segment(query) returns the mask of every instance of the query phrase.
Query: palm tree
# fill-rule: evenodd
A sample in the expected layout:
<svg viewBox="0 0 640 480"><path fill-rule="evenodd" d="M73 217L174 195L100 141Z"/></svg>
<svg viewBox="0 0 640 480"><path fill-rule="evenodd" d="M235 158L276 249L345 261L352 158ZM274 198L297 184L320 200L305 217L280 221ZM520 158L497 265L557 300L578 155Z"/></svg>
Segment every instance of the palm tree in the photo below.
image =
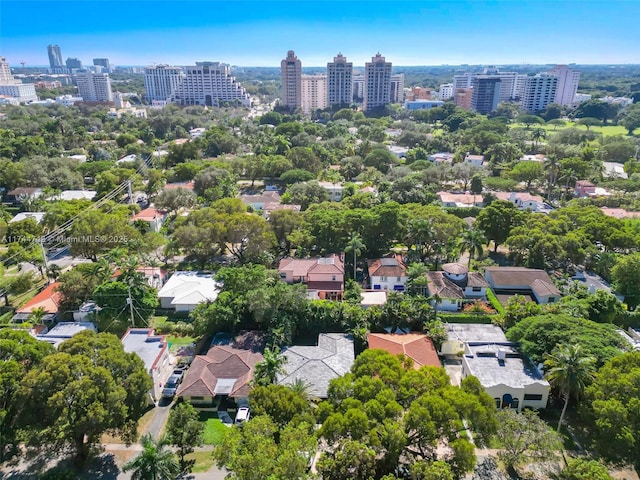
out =
<svg viewBox="0 0 640 480"><path fill-rule="evenodd" d="M312 394L310 390L312 384L300 378L297 378L293 383L288 385L290 389L298 394L307 401L310 405L314 406L318 403L319 399Z"/></svg>
<svg viewBox="0 0 640 480"><path fill-rule="evenodd" d="M473 256L480 257L484 251L484 244L486 244L487 240L481 231L474 229L466 229L463 233L459 244L462 251L468 251L469 253L468 267L470 267L471 260Z"/></svg>
<svg viewBox="0 0 640 480"><path fill-rule="evenodd" d="M548 184L547 197L550 202L551 200L551 193L556 184L558 176L560 169L560 165L558 160L555 155L549 155L548 159L544 162L543 167L548 173Z"/></svg>
<svg viewBox="0 0 640 480"><path fill-rule="evenodd" d="M43 324L43 322L44 318L47 313L43 307L38 307L33 309L30 313L28 317L29 321L33 322L34 325L38 325Z"/></svg>
<svg viewBox="0 0 640 480"><path fill-rule="evenodd" d="M357 256L361 254L362 250L365 246L362 240L362 237L357 233L353 233L350 238L345 248L345 252L353 252L353 279L356 280L357 260Z"/></svg>
<svg viewBox="0 0 640 480"><path fill-rule="evenodd" d="M545 359L546 375L548 380L553 387L558 389L565 398L564 404L558 425L557 430L560 431L569 401L571 396L580 396L593 377L594 365L595 359L584 355L579 344L572 345L560 345Z"/></svg>
<svg viewBox="0 0 640 480"><path fill-rule="evenodd" d="M284 365L287 361L286 357L280 354L280 350L277 346L272 348L266 348L263 354L264 360L256 364L253 381L255 385L262 386L273 384L276 383L277 375L285 372Z"/></svg>
<svg viewBox="0 0 640 480"><path fill-rule="evenodd" d="M125 464L123 467L124 472L132 471L131 480L173 480L180 472L180 468L176 456L168 447L164 440L155 441L149 433L140 439L143 450L141 454Z"/></svg>
<svg viewBox="0 0 640 480"><path fill-rule="evenodd" d="M407 271L407 290L411 293L424 293L427 286L428 282L426 275L428 271L427 266L422 263L413 263L408 266Z"/></svg>
<svg viewBox="0 0 640 480"><path fill-rule="evenodd" d="M532 132L532 139L534 142L534 153L537 153L538 148L540 140L546 138L546 132L543 128L538 128Z"/></svg>

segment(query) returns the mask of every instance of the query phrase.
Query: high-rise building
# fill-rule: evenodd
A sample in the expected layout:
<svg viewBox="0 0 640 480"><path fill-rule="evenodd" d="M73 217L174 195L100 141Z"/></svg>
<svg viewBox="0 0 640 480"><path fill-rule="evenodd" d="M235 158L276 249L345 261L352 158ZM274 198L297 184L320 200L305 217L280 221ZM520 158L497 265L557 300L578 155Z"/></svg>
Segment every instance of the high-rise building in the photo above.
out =
<svg viewBox="0 0 640 480"><path fill-rule="evenodd" d="M181 67L165 65L146 66L144 75L146 98L148 102L160 101L164 102L169 101L171 97L183 80L185 75Z"/></svg>
<svg viewBox="0 0 640 480"><path fill-rule="evenodd" d="M281 101L283 106L292 110L301 107L302 103L301 61L298 59L293 50L287 52L287 57L281 61Z"/></svg>
<svg viewBox="0 0 640 480"><path fill-rule="evenodd" d="M48 45L47 49L48 51L49 62L52 69L59 68L64 68L64 64L62 59L61 48L57 45Z"/></svg>
<svg viewBox="0 0 640 480"><path fill-rule="evenodd" d="M390 76L390 103L404 103L404 74L395 74Z"/></svg>
<svg viewBox="0 0 640 480"><path fill-rule="evenodd" d="M471 108L475 111L482 114L487 114L497 109L500 98L500 87L501 81L500 77L492 75L483 75L476 75L472 81L472 89Z"/></svg>
<svg viewBox="0 0 640 480"><path fill-rule="evenodd" d="M113 97L109 75L106 73L94 73L90 71L85 71L77 73L76 80L78 88L78 94L86 102L113 102Z"/></svg>
<svg viewBox="0 0 640 480"><path fill-rule="evenodd" d="M450 83L446 84L441 84L439 88L438 96L440 100L446 100L450 99L454 97L454 90L453 83Z"/></svg>
<svg viewBox="0 0 640 480"><path fill-rule="evenodd" d="M453 87L454 91L458 89L465 88L470 88L472 85L472 80L478 74L472 73L465 73L463 74L458 74L454 75L453 82Z"/></svg>
<svg viewBox="0 0 640 480"><path fill-rule="evenodd" d="M363 108L365 111L385 106L390 103L391 86L390 84L391 80L392 62L386 62L385 58L378 53L372 59L372 61L365 64L365 73L364 96Z"/></svg>
<svg viewBox="0 0 640 480"><path fill-rule="evenodd" d="M82 64L81 60L77 58L73 58L69 57L66 61L66 66L69 70L76 69L82 69Z"/></svg>
<svg viewBox="0 0 640 480"><path fill-rule="evenodd" d="M350 105L353 99L353 92L352 88L353 76L353 64L347 61L346 57L339 53L332 61L327 63L327 103L329 107L342 107Z"/></svg>
<svg viewBox="0 0 640 480"><path fill-rule="evenodd" d="M14 79L9 65L4 57L0 57L0 94L11 98L9 103L25 103L38 100L35 89L35 85L31 83L27 84L24 84L19 80Z"/></svg>
<svg viewBox="0 0 640 480"><path fill-rule="evenodd" d="M108 58L94 58L93 61L93 65L102 67L107 70L110 70L111 68Z"/></svg>
<svg viewBox="0 0 640 480"><path fill-rule="evenodd" d="M301 80L302 94L301 105L304 113L308 115L316 110L320 109L322 110L327 108L327 75L322 74L318 75L302 75Z"/></svg>
<svg viewBox="0 0 640 480"><path fill-rule="evenodd" d="M222 103L239 103L245 106L251 106L251 99L249 95L230 73L230 65L218 62L196 62L195 66L186 67L186 74L184 78L177 86L171 98L173 102L182 105L218 106Z"/></svg>
<svg viewBox="0 0 640 480"><path fill-rule="evenodd" d="M356 103L362 103L364 100L365 78L364 74L358 74L353 76L352 84L353 100Z"/></svg>
<svg viewBox="0 0 640 480"><path fill-rule="evenodd" d="M483 74L475 73L467 73L454 75L454 79L452 89L452 93L461 88L469 88L473 86L473 82L475 78L482 75L496 77L500 78L500 83L499 102L512 102L521 99L522 90L526 76L515 72L502 72L493 65L484 69Z"/></svg>
<svg viewBox="0 0 640 480"><path fill-rule="evenodd" d="M552 74L546 73L542 73L529 77L525 79L523 92L521 100L521 108L526 112L535 114L546 109L549 104L553 103L556 96L558 81L558 77Z"/></svg>
<svg viewBox="0 0 640 480"><path fill-rule="evenodd" d="M557 65L547 72L554 75L558 78L558 83L554 101L556 103L567 106L572 105L574 102L578 87L580 76L580 72L572 69L566 65Z"/></svg>

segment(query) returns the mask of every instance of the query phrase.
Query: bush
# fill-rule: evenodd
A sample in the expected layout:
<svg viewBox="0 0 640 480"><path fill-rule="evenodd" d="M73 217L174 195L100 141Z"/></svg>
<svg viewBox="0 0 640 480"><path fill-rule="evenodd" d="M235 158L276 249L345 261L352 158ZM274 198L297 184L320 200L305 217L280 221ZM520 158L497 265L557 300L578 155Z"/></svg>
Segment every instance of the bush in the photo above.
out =
<svg viewBox="0 0 640 480"><path fill-rule="evenodd" d="M505 313L504 307L502 305L499 301L494 293L491 289L487 289L487 299L495 310L501 315L504 315Z"/></svg>
<svg viewBox="0 0 640 480"><path fill-rule="evenodd" d="M494 323L499 319L498 315L475 314L461 313L443 313L439 312L438 315L440 319L444 322L450 323L473 324L489 324Z"/></svg>

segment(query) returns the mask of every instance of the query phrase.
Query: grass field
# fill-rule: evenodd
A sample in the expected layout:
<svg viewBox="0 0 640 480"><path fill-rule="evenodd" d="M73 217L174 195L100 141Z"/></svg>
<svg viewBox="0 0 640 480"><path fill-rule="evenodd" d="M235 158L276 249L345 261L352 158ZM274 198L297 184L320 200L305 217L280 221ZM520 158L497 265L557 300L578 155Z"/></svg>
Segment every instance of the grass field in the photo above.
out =
<svg viewBox="0 0 640 480"><path fill-rule="evenodd" d="M190 345L196 342L197 338L188 336L181 337L173 336L168 336L168 342L170 346L170 351L176 350L184 346Z"/></svg>
<svg viewBox="0 0 640 480"><path fill-rule="evenodd" d="M590 127L589 131L607 136L627 135L627 129L622 126L611 125ZM581 125L577 125L573 122L567 122L565 126L543 125L531 125L530 129L542 128L548 132L558 132L566 128L575 128L586 131L586 127ZM526 128L525 124L516 123L508 126L511 128ZM640 135L640 129L636 129L633 135Z"/></svg>
<svg viewBox="0 0 640 480"><path fill-rule="evenodd" d="M217 417L217 412L210 412L202 411L199 416L199 420L204 423L205 427L203 436L205 445L217 445L221 443L224 435L226 434L229 427L225 426L221 420Z"/></svg>
<svg viewBox="0 0 640 480"><path fill-rule="evenodd" d="M192 470L193 473L205 472L209 471L214 464L213 456L211 451L200 451L189 454L186 457L187 460L195 460L195 464Z"/></svg>

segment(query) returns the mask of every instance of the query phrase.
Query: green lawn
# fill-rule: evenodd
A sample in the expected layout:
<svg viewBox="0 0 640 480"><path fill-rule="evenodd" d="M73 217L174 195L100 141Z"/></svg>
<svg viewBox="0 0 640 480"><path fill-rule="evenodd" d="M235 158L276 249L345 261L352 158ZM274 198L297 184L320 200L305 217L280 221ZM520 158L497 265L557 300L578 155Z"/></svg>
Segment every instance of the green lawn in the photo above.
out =
<svg viewBox="0 0 640 480"><path fill-rule="evenodd" d="M627 129L622 126L612 125L607 125L600 127L598 126L590 127L589 131L607 136L627 135ZM558 132L566 128L575 128L587 131L586 127L581 125L577 125L573 122L567 122L565 126L543 125L531 125L530 128L532 130L537 128L541 128L549 132ZM525 124L516 123L508 126L511 128L526 128ZM640 129L636 129L633 135L640 135Z"/></svg>
<svg viewBox="0 0 640 480"><path fill-rule="evenodd" d="M199 416L199 420L204 423L205 427L204 432L204 445L216 445L220 444L229 427L225 426L218 417L217 412L206 412L202 411Z"/></svg>
<svg viewBox="0 0 640 480"><path fill-rule="evenodd" d="M213 457L211 451L199 451L190 454L185 457L189 460L195 460L195 464L192 470L193 473L200 473L209 471L213 467L214 463Z"/></svg>
<svg viewBox="0 0 640 480"><path fill-rule="evenodd" d="M168 341L170 345L170 350L173 351L178 349L181 347L189 345L195 343L197 339L194 337L187 336L183 337L172 336L168 336Z"/></svg>

